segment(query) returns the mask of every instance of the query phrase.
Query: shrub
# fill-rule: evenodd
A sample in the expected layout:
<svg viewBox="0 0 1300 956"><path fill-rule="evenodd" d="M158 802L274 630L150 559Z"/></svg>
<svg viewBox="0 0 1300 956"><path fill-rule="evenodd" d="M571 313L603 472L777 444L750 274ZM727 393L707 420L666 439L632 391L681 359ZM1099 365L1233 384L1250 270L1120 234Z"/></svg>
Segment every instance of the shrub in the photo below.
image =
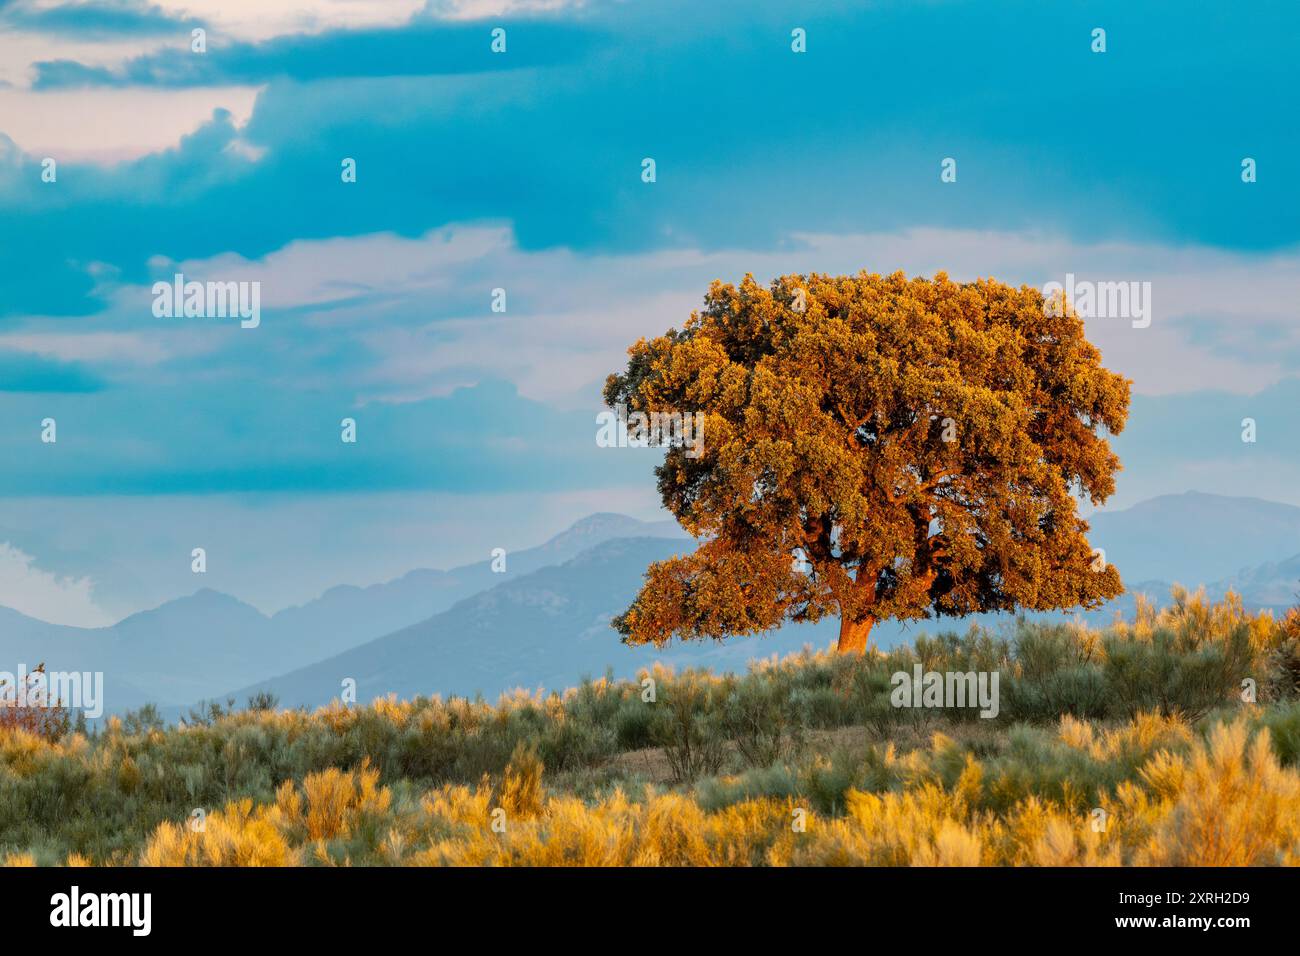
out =
<svg viewBox="0 0 1300 956"><path fill-rule="evenodd" d="M1243 609L1239 597L1230 593L1222 604L1207 605L1202 591L1191 595L1184 588L1174 587L1172 604L1156 613L1141 599L1133 627L1119 625L1105 638L1103 670L1110 689L1130 715L1145 710L1197 717L1239 695L1242 681L1252 673L1256 653L1271 645L1278 632L1269 615L1250 616Z"/></svg>
<svg viewBox="0 0 1300 956"><path fill-rule="evenodd" d="M706 673L688 670L679 675L666 687L661 685L651 724L651 739L658 746L662 747L676 781L681 782L692 780L704 774L714 774L720 769L726 755L726 748L718 714L719 703L729 688L726 682L715 681Z"/></svg>
<svg viewBox="0 0 1300 956"><path fill-rule="evenodd" d="M797 699L793 699L791 682L783 672L775 671L762 680L743 680L737 683L723 702L721 720L722 730L750 766L765 767L777 762L803 743L803 729Z"/></svg>
<svg viewBox="0 0 1300 956"><path fill-rule="evenodd" d="M622 703L615 717L615 741L620 750L638 750L653 746L653 705L641 700L639 696L630 696Z"/></svg>
<svg viewBox="0 0 1300 956"><path fill-rule="evenodd" d="M43 663L37 671L25 676L25 686L21 687L0 685L0 729L19 730L44 739L56 741L68 733L71 727L71 719L68 709L61 700L52 700L48 689L43 680L44 668Z"/></svg>
<svg viewBox="0 0 1300 956"><path fill-rule="evenodd" d="M1137 858L1140 863L1161 866L1234 866L1300 864L1300 777L1281 766L1270 746L1268 730L1262 729L1252 736L1245 721L1216 725L1207 741L1198 745L1188 761L1172 769L1155 761L1142 775L1161 794L1168 793L1168 806Z"/></svg>
<svg viewBox="0 0 1300 956"><path fill-rule="evenodd" d="M1263 690L1264 700L1292 700L1300 695L1300 634L1293 634L1292 631L1300 631L1300 609L1293 608L1290 613L1285 637L1267 652Z"/></svg>
<svg viewBox="0 0 1300 956"><path fill-rule="evenodd" d="M543 800L542 782L543 764L533 749L520 742L516 748L504 772L503 777L494 794L494 806L504 809L510 817L532 818L541 812Z"/></svg>

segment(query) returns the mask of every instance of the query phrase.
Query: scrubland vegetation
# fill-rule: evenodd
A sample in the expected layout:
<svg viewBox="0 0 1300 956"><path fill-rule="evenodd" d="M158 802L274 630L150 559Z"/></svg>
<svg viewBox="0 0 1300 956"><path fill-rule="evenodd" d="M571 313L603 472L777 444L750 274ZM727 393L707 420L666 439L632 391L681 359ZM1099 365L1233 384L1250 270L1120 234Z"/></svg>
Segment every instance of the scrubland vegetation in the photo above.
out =
<svg viewBox="0 0 1300 956"><path fill-rule="evenodd" d="M266 699L236 713L215 709L175 728L162 728L148 711L91 734L42 735L20 726L0 727L0 857L12 865L839 865L1227 865L1300 863L1300 612L1283 619L1247 613L1233 597L1216 606L1180 591L1163 611L1140 604L1136 619L1105 629L1017 622L1005 632L918 637L912 646L856 657L812 652L757 664L744 677L655 670L653 703L644 683L591 680L561 695L513 694L496 702L429 699L277 712ZM890 676L919 662L929 671L999 671L1002 704L997 719L981 719L975 711L900 709L890 705Z"/></svg>

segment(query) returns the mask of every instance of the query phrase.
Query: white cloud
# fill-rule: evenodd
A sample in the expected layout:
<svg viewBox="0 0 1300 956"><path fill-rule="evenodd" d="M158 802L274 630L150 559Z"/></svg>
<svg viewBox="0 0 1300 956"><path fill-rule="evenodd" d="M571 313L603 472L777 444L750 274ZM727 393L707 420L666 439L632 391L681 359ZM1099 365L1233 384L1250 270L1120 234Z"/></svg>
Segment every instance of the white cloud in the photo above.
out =
<svg viewBox="0 0 1300 956"><path fill-rule="evenodd" d="M429 0L426 10L439 18L461 20L481 19L492 16L544 13L569 8L578 8L586 5L584 0Z"/></svg>
<svg viewBox="0 0 1300 956"><path fill-rule="evenodd" d="M188 16L201 19L223 33L244 40L262 40L293 33L317 33L329 30L373 28L398 26L421 14L437 20L469 20L495 16L543 13L584 6L583 0L276 0L275 4L261 0L153 0L157 5L177 16Z"/></svg>
<svg viewBox="0 0 1300 956"><path fill-rule="evenodd" d="M183 22L202 21L209 33L209 42L237 41L257 43L291 35L309 35L332 31L399 27L417 17L451 21L515 14L530 14L583 6L582 0L281 0L269 4L264 0L154 0L149 4L181 21L174 32L136 36L61 34L54 30L0 29L0 130L29 154L76 161L121 162L172 147L220 107L229 110L241 127L250 115L260 86L229 86L174 89L116 88L32 91L37 63L71 61L89 68L119 70L133 59L173 49L187 49L191 38ZM32 2L32 8L54 8L67 4Z"/></svg>
<svg viewBox="0 0 1300 956"><path fill-rule="evenodd" d="M34 66L37 62L64 60L74 61L89 67L108 67L120 65L130 59L156 50L162 45L158 37L87 38L62 36L54 32L47 33L6 28L0 31L0 82L17 87L25 87L33 80Z"/></svg>
<svg viewBox="0 0 1300 956"><path fill-rule="evenodd" d="M1294 293L1300 286L1300 250L1264 255L1149 243L1082 243L1042 234L933 229L851 235L795 234L790 248L779 250L674 250L635 255L582 255L566 249L520 250L508 228L491 225L458 225L409 239L388 234L294 242L254 263L228 256L185 265L185 272L214 272L263 281L264 305L320 307L303 321L357 341L378 356L365 381L355 383L371 397L414 399L439 394L488 374L511 379L528 397L569 404L598 400L590 386L620 364L630 342L682 325L715 277L735 282L750 271L762 282L784 273L873 271L931 275L943 269L959 281L985 276L1037 287L1071 273L1083 279L1151 281L1154 315L1150 328L1136 329L1125 319L1089 320L1087 332L1110 367L1134 379L1136 392L1155 396L1212 387L1250 394L1294 373L1287 349L1300 349L1300 331L1294 321ZM444 301L463 301L467 290L481 290L482 307L448 316ZM506 287L510 311L499 315L488 309L491 288ZM1265 334L1272 347L1250 350L1248 339ZM365 294L364 304L346 304L349 299ZM1224 337L1242 347L1223 348Z"/></svg>
<svg viewBox="0 0 1300 956"><path fill-rule="evenodd" d="M249 120L259 88L250 86L230 86L177 89L86 89L35 91L20 88L0 89L0 130L28 155L38 157L50 156L62 162L115 163L177 147L183 137L211 119L214 108L227 109L238 128Z"/></svg>
<svg viewBox="0 0 1300 956"><path fill-rule="evenodd" d="M76 361L152 365L161 362L171 354L157 337L134 333L92 332L83 333L55 332L29 334L17 332L0 334L0 349L9 349L38 355L59 361Z"/></svg>
<svg viewBox="0 0 1300 956"><path fill-rule="evenodd" d="M734 282L750 271L762 282L785 273L872 271L930 275L943 269L960 281L985 276L1040 288L1073 272L1080 279L1151 282L1154 314L1149 328L1135 328L1125 319L1087 320L1087 332L1108 367L1133 379L1137 394L1165 395L1211 388L1250 395L1294 373L1300 330L1294 320L1294 291L1300 287L1300 249L1265 255L1148 243L1082 243L1044 234L932 229L850 235L794 234L784 249L669 250L633 255L586 255L564 248L523 250L507 225L461 223L408 239L388 233L291 242L257 260L227 253L201 260L151 262L158 271L261 282L264 322L258 343L280 351L279 372L301 385L342 376L362 400L408 401L435 396L489 377L511 380L525 396L573 409L599 404L599 382L624 362L628 344L683 324L715 278ZM238 371L249 356L243 337L218 336L205 324L159 323L148 313L149 286L104 286L113 307L75 334L58 319L31 317L2 344L44 354L152 368L166 358L206 355L209 372ZM490 311L491 289L507 289L508 312ZM346 366L315 364L321 356L352 356Z"/></svg>
<svg viewBox="0 0 1300 956"><path fill-rule="evenodd" d="M273 4L262 0L154 0L157 6L177 17L190 17L201 20L217 32L243 40L258 41L288 34L323 32L329 30L396 26L406 22L424 6L424 0L277 0Z"/></svg>
<svg viewBox="0 0 1300 956"><path fill-rule="evenodd" d="M95 602L93 596L93 583L90 578L61 577L36 567L31 556L5 542L0 544L0 606L8 607L30 617L51 623L85 627L106 626L114 622Z"/></svg>

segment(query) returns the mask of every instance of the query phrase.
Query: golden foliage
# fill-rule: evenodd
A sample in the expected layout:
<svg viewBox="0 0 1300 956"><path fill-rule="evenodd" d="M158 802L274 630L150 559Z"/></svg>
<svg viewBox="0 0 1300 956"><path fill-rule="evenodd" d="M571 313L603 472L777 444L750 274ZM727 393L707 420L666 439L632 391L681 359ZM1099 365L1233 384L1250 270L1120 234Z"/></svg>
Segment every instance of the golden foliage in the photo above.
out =
<svg viewBox="0 0 1300 956"><path fill-rule="evenodd" d="M658 483L664 505L701 544L695 552L652 565L641 593L615 624L630 643L753 634L790 620L841 617L841 648L860 652L874 620L1000 610L1093 607L1123 590L1114 566L1095 567L1074 492L1100 504L1112 493L1119 464L1104 435L1120 433L1127 418L1130 382L1104 368L1073 310L1049 307L1038 290L986 280L968 283L861 272L857 276L786 275L763 288L747 275L738 287L717 281L682 329L632 345L626 369L606 379L606 404L649 416L703 416L702 444L669 440ZM795 554L805 555L814 573L797 573L791 566Z"/></svg>

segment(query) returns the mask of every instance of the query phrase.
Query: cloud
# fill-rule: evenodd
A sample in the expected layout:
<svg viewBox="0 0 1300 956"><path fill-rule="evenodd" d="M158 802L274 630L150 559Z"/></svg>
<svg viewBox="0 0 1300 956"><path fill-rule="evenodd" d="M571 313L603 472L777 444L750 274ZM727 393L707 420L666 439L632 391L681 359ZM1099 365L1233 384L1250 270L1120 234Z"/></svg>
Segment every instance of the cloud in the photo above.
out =
<svg viewBox="0 0 1300 956"><path fill-rule="evenodd" d="M589 5L588 0L427 0L424 9L424 14L441 19L460 20L484 19L488 17L515 16L524 16L556 12L568 9L581 9Z"/></svg>
<svg viewBox="0 0 1300 956"><path fill-rule="evenodd" d="M15 394L0 430L0 452L14 464L0 475L0 494L212 494L224 491L320 493L401 490L558 491L570 486L619 487L644 475L645 461L595 449L593 419L605 375L622 366L629 343L682 325L715 278L736 282L748 271L763 281L785 273L870 271L932 274L942 268L961 281L986 276L1039 288L1070 273L1095 279L1151 281L1154 312L1149 329L1122 319L1087 320L1087 331L1108 366L1134 379L1138 396L1201 395L1206 386L1247 398L1295 373L1292 366L1265 351L1235 355L1205 342L1205 316L1218 315L1244 341L1252 327L1277 328L1289 318L1300 254L1261 256L1200 247L1113 243L1089 244L1040 233L924 229L875 234L790 236L784 249L671 250L619 255L521 247L507 225L487 223L452 226L412 238L389 234L294 242L257 260L227 253L204 259L153 259L139 284L107 274L100 291L109 308L70 329L65 319L30 317L0 343L50 362L80 362L104 384L93 394ZM150 282L179 272L189 279L258 283L263 315L259 328L245 331L233 320L154 317ZM1186 434L1177 448L1151 438L1140 449L1163 448L1147 466L1157 475L1178 465L1231 458L1238 446L1209 435ZM48 416L59 420L60 442L32 454L32 423ZM339 442L339 421L355 416L361 436L355 447ZM1296 452L1274 446L1273 436L1300 437L1271 427L1267 453L1293 462ZM495 287L506 290L506 312L490 309ZM1205 408L1234 408L1216 395Z"/></svg>
<svg viewBox="0 0 1300 956"><path fill-rule="evenodd" d="M35 76L35 63L62 60L81 64L86 67L104 67L117 66L166 45L189 37L189 32L180 27L173 35L145 33L135 34L125 32L89 34L73 30L17 28L11 25L0 29L0 77L10 86L26 90ZM38 109L39 105L33 102L26 109Z"/></svg>
<svg viewBox="0 0 1300 956"><path fill-rule="evenodd" d="M0 545L0 606L10 608L30 617L51 623L83 627L102 627L114 622L96 604L93 597L94 584L90 579L61 577L36 567L32 557L3 541Z"/></svg>
<svg viewBox="0 0 1300 956"><path fill-rule="evenodd" d="M1300 154L1300 126L1276 122L1272 91L1286 89L1296 13L1279 5L1239 18L1224 10L1206 14L1220 42L1206 46L1202 23L1179 15L1177 4L1107 5L1095 13L1111 19L1111 53L1089 53L1087 20L1068 30L1050 5L1021 4L992 31L980 3L826 5L807 18L809 53L790 53L788 14L760 3L742 22L696 2L638 8L620 4L510 25L509 53L491 54L485 24L429 21L237 42L199 57L180 49L147 51L123 63L64 58L77 82L140 83L120 92L210 84L261 89L250 119L215 117L176 148L108 168L71 162L54 185L41 183L36 156L20 156L0 165L0 206L12 233L34 241L0 244L8 268L0 279L0 310L85 315L100 306L82 272L98 261L138 279L150 257L197 258L228 251L253 259L293 241L389 231L409 237L458 221L511 221L524 248L619 252L671 249L781 248L792 233L892 232L917 227L1064 234L1077 241L1180 242L1247 250L1284 249L1294 242L1300 180L1284 175L1285 157ZM344 156L358 160L358 182L345 186L338 177ZM1243 156L1259 160L1259 182L1240 181ZM1172 85L1191 47L1202 68ZM942 158L958 160L958 182L939 182ZM639 180L644 157L657 160L657 182ZM4 124L31 129L37 122L25 114ZM1054 68L1028 66L1026 49ZM42 101L34 94L21 110L38 112Z"/></svg>
<svg viewBox="0 0 1300 956"><path fill-rule="evenodd" d="M715 278L734 282L750 271L763 282L786 273L875 271L930 275L942 270L963 281L985 276L1040 288L1071 273L1086 280L1151 282L1153 311L1151 327L1137 330L1126 319L1088 319L1087 332L1112 367L1134 379L1139 393L1160 394L1214 387L1249 394L1286 377L1294 370L1277 341L1300 341L1293 328L1294 290L1300 286L1300 247L1284 254L1258 255L1190 245L1079 242L1058 233L944 229L849 234L799 233L788 236L782 248L681 249L619 254L524 248L505 224L471 222L411 237L389 234L293 242L255 261L227 254L207 259L157 262L141 285L119 285L105 294L113 303L110 322L119 332L167 334L170 350L190 356L173 369L243 369L300 383L345 382L361 400L405 401L439 395L488 377L509 380L528 398L574 408L589 406L606 374L621 362L628 343L682 324ZM148 314L148 282L179 270L188 276L260 282L266 319L253 350L241 336L217 336L186 322L160 323ZM493 288L506 289L507 312L495 313L489 308ZM1218 347L1221 336L1239 343L1233 350Z"/></svg>
<svg viewBox="0 0 1300 956"><path fill-rule="evenodd" d="M65 167L76 164L86 168L135 160L178 147L183 137L210 121L217 108L227 112L235 128L245 125L251 115L257 91L256 87L206 87L191 89L71 90L36 93L23 89L0 89L0 116L4 116L5 132L19 150L33 158L53 157Z"/></svg>
<svg viewBox="0 0 1300 956"><path fill-rule="evenodd" d="M188 33L156 33L127 17L95 39L32 26L0 33L0 124L0 377L13 384L0 425L0 490L20 513L36 495L128 495L210 513L221 493L237 489L265 503L481 494L474 507L582 492L592 501L648 485L653 455L602 455L592 441L599 384L636 338L680 325L713 279L812 271L947 272L1036 285L1065 276L1152 282L1156 314L1149 330L1103 319L1087 323L1108 364L1137 382L1120 495L1198 488L1295 500L1298 436L1279 410L1295 406L1298 181L1283 170L1300 148L1300 126L1277 122L1276 97L1290 88L1295 10L1275 4L1244 18L1227 6L1187 18L1180 3L1099 3L1077 12L1012 0L991 29L985 4L820 3L802 13L809 53L791 54L787 5L757 1L740 20L726 6L674 0L649 5L325 0L158 1L128 9L210 24L208 54L187 53ZM171 274L261 282L265 315L259 330L151 316L149 284ZM508 17L509 53L491 55L486 30ZM1103 57L1088 52L1089 29L1104 20L1112 49ZM58 418L59 444L40 445L35 422ZM1259 444L1241 444L1239 420L1259 418ZM358 445L338 441L343 416L358 418ZM939 183L941 158L958 159L958 182ZM1258 159L1259 183L1241 183L1240 160ZM58 183L41 182L40 159L59 159ZM358 182L340 182L342 158L357 159ZM489 311L494 287L508 290L508 312ZM640 181L644 157L657 159L657 182ZM87 509L118 507L87 496Z"/></svg>
<svg viewBox="0 0 1300 956"><path fill-rule="evenodd" d="M189 29L199 24L219 33L246 41L262 40L284 34L308 34L343 29L368 28L403 23L421 11L425 0L278 0L273 4L255 0L67 0L16 0L0 6L0 22L13 32L32 38L58 37L106 40L118 37L149 38L188 37ZM445 18L457 16L453 9Z"/></svg>
<svg viewBox="0 0 1300 956"><path fill-rule="evenodd" d="M139 0L87 0L51 5L19 0L0 7L0 25L10 29L29 32L56 32L64 36L96 38L122 36L155 36L178 33L201 21L169 13L159 6Z"/></svg>
<svg viewBox="0 0 1300 956"><path fill-rule="evenodd" d="M60 362L88 362L102 365L127 364L156 364L171 354L154 333L63 331L50 332L14 333L0 335L0 350L10 350Z"/></svg>
<svg viewBox="0 0 1300 956"><path fill-rule="evenodd" d="M285 492L302 495L403 490L435 490L454 493L553 492L581 486L618 486L646 473L655 455L654 449L604 449L596 446L595 406L588 412L564 412L521 398L511 384L490 380L419 402L357 404L348 388L304 389L242 377L219 382L195 380L167 386L106 389L94 396L13 394L6 403L13 415L0 422L0 449L14 457L0 475L0 495L98 495L219 494L235 492ZM57 421L57 443L41 444L39 423L46 417ZM357 421L356 444L341 441L341 423L347 417Z"/></svg>
<svg viewBox="0 0 1300 956"><path fill-rule="evenodd" d="M0 314L90 315L102 309L103 300L96 294L104 275L144 275L148 258L184 242L194 249L200 221L180 210L196 213L207 197L222 191L222 183L239 183L257 160L235 147L242 141L232 113L218 108L207 123L182 139L177 148L107 169L59 164L55 182L42 182L39 158L24 155L0 133L0 209L5 210L7 229L0 236L0 251L8 265L0 279ZM228 247L216 236L205 252L211 254ZM256 217L246 225L256 231Z"/></svg>
<svg viewBox="0 0 1300 956"><path fill-rule="evenodd" d="M103 385L102 380L87 368L79 364L53 360L17 351L0 350L0 393L36 392L89 393L98 391Z"/></svg>
<svg viewBox="0 0 1300 956"><path fill-rule="evenodd" d="M312 34L330 31L391 26L407 22L425 6L425 0L276 0L275 4L260 0L156 0L161 6L174 11L200 11L206 21L222 34L248 41L262 40L289 34Z"/></svg>
<svg viewBox="0 0 1300 956"><path fill-rule="evenodd" d="M490 50L491 33L481 25L413 21L399 27L338 30L323 33L283 36L256 42L210 38L204 55L176 46L141 55L118 67L88 66L67 59L35 63L34 90L104 86L123 87L140 86L179 87L252 85L280 78L300 82L343 78L447 75L534 69L581 59L599 38L587 28L542 21L512 23L508 38L508 56L496 55Z"/></svg>

